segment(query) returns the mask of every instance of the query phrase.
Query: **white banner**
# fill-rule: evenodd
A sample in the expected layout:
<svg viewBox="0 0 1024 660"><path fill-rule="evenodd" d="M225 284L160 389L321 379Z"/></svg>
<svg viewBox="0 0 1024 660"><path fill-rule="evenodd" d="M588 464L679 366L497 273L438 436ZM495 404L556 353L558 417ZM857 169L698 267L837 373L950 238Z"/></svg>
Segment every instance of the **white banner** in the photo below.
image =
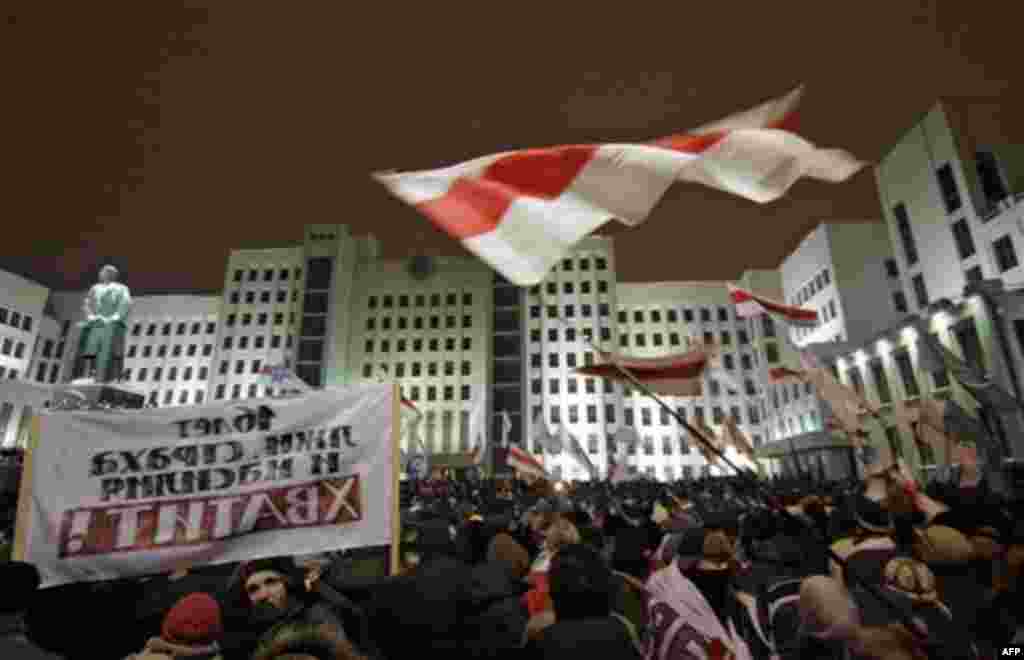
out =
<svg viewBox="0 0 1024 660"><path fill-rule="evenodd" d="M393 386L378 384L318 391L295 399L255 399L212 405L123 412L72 412L43 414L19 509L18 547L24 560L39 567L45 586L167 572L186 565L220 563L280 555L310 554L329 550L391 544L397 508Z"/></svg>

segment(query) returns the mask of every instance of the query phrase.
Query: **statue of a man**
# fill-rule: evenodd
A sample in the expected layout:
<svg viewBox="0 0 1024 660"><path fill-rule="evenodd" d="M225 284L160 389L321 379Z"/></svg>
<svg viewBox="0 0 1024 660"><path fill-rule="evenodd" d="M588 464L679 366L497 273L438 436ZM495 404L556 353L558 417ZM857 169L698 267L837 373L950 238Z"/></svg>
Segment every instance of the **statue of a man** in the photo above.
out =
<svg viewBox="0 0 1024 660"><path fill-rule="evenodd" d="M119 272L113 265L105 265L99 272L99 282L91 287L83 302L84 319L81 325L78 359L84 369L81 375L100 383L108 383L118 380L123 360L127 318L130 310L131 298L129 289L117 281Z"/></svg>

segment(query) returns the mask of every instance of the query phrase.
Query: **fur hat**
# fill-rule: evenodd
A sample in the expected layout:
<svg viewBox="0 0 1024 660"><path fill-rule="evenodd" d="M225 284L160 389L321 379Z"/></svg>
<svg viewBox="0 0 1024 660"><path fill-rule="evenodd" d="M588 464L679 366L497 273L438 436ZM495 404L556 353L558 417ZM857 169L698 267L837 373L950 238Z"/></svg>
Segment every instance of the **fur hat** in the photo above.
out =
<svg viewBox="0 0 1024 660"><path fill-rule="evenodd" d="M944 565L962 564L972 560L974 553L974 548L968 539L960 532L953 528L933 524L917 535L917 539L914 545L914 555L927 564Z"/></svg>
<svg viewBox="0 0 1024 660"><path fill-rule="evenodd" d="M214 598L204 593L193 593L184 597L175 604L164 618L160 636L166 641L175 644L190 645L209 645L216 641L223 632L223 626L220 606Z"/></svg>
<svg viewBox="0 0 1024 660"><path fill-rule="evenodd" d="M822 639L847 641L854 638L861 623L859 608L844 587L835 579L825 576L813 576L802 580L799 598L799 610L802 630L806 634Z"/></svg>
<svg viewBox="0 0 1024 660"><path fill-rule="evenodd" d="M901 592L915 602L928 603L935 603L939 598L935 576L929 568L922 562L908 557L897 557L888 561L884 568L884 582L886 587Z"/></svg>
<svg viewBox="0 0 1024 660"><path fill-rule="evenodd" d="M295 592L303 583L302 571L297 567L292 559L287 557L274 557L245 562L240 566L239 573L240 586L244 601L248 603L248 596L246 592L246 583L254 574L265 571L271 571L280 575L284 580L289 593Z"/></svg>

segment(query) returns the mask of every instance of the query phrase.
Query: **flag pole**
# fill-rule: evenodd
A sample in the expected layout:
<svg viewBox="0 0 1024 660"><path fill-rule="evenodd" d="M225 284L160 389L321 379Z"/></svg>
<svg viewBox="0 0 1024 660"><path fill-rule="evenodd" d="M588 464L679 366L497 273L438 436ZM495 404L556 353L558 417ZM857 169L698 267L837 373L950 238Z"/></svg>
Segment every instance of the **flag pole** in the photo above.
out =
<svg viewBox="0 0 1024 660"><path fill-rule="evenodd" d="M748 481L779 514L792 522L803 523L771 496L761 492L761 485L754 474L741 469L720 451L705 439L679 414L644 385L627 369L618 363L613 353L609 353L613 367L636 387L653 400L702 444L720 458L742 478ZM879 588L850 568L845 560L834 551L829 544L827 538L821 538L819 530L813 529L814 538L822 544L827 557L846 570L846 574L855 582L888 608L909 631L928 646L942 646L930 639L904 610L883 594ZM544 314L544 299L542 290L538 284L537 294L541 305L541 313ZM556 311L555 319L566 327L572 327ZM584 342L598 353L604 355L591 341L584 338Z"/></svg>

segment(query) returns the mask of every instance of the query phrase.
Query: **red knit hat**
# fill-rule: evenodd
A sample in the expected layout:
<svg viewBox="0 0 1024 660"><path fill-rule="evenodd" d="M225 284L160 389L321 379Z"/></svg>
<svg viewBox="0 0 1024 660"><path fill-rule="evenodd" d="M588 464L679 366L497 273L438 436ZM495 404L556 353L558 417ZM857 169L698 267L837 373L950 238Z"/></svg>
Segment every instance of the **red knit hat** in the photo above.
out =
<svg viewBox="0 0 1024 660"><path fill-rule="evenodd" d="M223 630L220 606L214 598L204 593L193 593L184 597L175 604L165 617L162 628L162 637L168 642L186 645L209 645L219 638Z"/></svg>

